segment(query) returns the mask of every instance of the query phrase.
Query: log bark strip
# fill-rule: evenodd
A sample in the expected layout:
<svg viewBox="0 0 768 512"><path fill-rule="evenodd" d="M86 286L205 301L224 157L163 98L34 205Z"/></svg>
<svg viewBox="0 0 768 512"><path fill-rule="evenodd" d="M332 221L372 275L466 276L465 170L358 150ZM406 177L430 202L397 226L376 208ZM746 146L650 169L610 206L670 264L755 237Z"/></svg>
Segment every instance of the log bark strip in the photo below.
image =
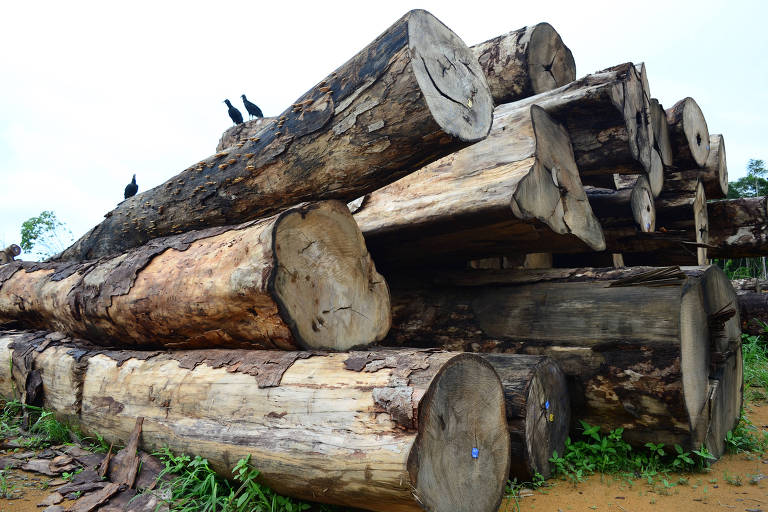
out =
<svg viewBox="0 0 768 512"><path fill-rule="evenodd" d="M546 355L556 360L567 376L574 418L609 429L623 427L628 440L639 445L650 441L698 448L706 437L708 419L703 410L708 401L708 384L713 338L719 346L739 343L739 338L725 340L724 335L710 336L709 315L725 308L723 296L707 289L719 281L707 275L723 271L715 267L682 271L675 269L561 269L518 271L491 271L441 274L427 283L412 276L390 276L393 305L393 327L383 343L396 346L440 346L480 352L507 352ZM717 332L731 333L731 323Z"/></svg>
<svg viewBox="0 0 768 512"><path fill-rule="evenodd" d="M473 54L456 35L425 10L412 10L363 50L300 98L258 137L195 164L162 185L124 201L99 224L58 257L62 260L86 260L119 253L157 237L219 225L234 224L269 215L304 201L326 199L351 200L395 180L440 157L487 136L491 126L493 103L482 71Z"/></svg>
<svg viewBox="0 0 768 512"><path fill-rule="evenodd" d="M61 341L38 352L39 346L31 350L43 375L47 406L89 432L97 432L109 441L126 442L138 415L143 417L142 445L146 451L167 446L175 452L194 453L208 459L214 470L227 477L238 460L249 455L264 484L287 496L377 511L423 511L495 512L500 504L509 469L510 447L502 385L492 367L476 355L414 350L323 354L297 353L266 388L258 375L276 373L269 359L253 362L254 354L283 359L286 352L222 350L204 350L158 354L140 359L120 357L123 352L100 353L77 347L77 343ZM13 342L18 335L6 334L0 338L0 391L10 397L14 381L8 377L8 358L26 345ZM249 360L249 373L242 371Z"/></svg>
<svg viewBox="0 0 768 512"><path fill-rule="evenodd" d="M216 228L160 239L116 257L77 264L25 264L18 262L0 267L0 322L15 320L26 326L58 330L104 344L118 341L126 346L150 347L155 346L201 348L232 347L296 349L300 348L344 350L357 345L366 345L384 337L389 327L390 317L387 284L375 269L357 225L343 203L330 201L291 208L279 215L235 227Z"/></svg>
<svg viewBox="0 0 768 512"><path fill-rule="evenodd" d="M626 63L585 77L557 89L515 102L521 106L535 104L542 107L564 126L571 136L576 162L582 175L603 174L645 174L650 172L652 164L651 158L650 121L648 115L648 106L640 79L632 63Z"/></svg>
<svg viewBox="0 0 768 512"><path fill-rule="evenodd" d="M547 23L540 23L535 25L521 28L471 47L486 77L491 94L496 105L515 101L560 87L575 80L576 76L576 67L572 53L552 26Z"/></svg>
<svg viewBox="0 0 768 512"><path fill-rule="evenodd" d="M411 265L433 261L457 261L516 252L549 252L552 247L577 243L599 250L603 245L602 231L591 210L579 178L567 133L539 106L518 107L516 103L496 107L494 127L488 139L433 163L402 179L369 195L354 215L379 266Z"/></svg>
<svg viewBox="0 0 768 512"><path fill-rule="evenodd" d="M673 151L673 162L676 169L682 170L702 167L706 164L710 149L710 138L706 121L700 108L693 98L688 97L679 101L671 108L666 110L670 139Z"/></svg>
<svg viewBox="0 0 768 512"><path fill-rule="evenodd" d="M510 477L519 481L531 481L537 473L546 478L551 477L552 471L550 460L555 452L562 455L569 430L571 417L571 410L565 375L552 358L517 354L482 354L483 359L493 366L500 378L504 389L508 430L511 442L511 456Z"/></svg>

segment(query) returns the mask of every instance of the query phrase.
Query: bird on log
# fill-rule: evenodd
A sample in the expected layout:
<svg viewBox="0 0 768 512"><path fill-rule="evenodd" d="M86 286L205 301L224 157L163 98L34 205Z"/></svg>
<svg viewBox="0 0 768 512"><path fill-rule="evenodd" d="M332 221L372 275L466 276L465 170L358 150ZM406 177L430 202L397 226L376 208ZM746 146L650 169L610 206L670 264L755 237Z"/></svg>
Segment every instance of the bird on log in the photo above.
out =
<svg viewBox="0 0 768 512"><path fill-rule="evenodd" d="M125 187L124 194L124 199L127 199L136 195L138 190L138 186L136 183L136 175L134 174L131 182Z"/></svg>
<svg viewBox="0 0 768 512"><path fill-rule="evenodd" d="M262 118L263 114L260 108L255 104L251 102L247 99L245 94L242 94L241 97L244 105L250 117Z"/></svg>
<svg viewBox="0 0 768 512"><path fill-rule="evenodd" d="M234 107L228 99L224 100L224 102L228 107L228 112L230 117L235 124L243 124L243 118L241 113L238 109Z"/></svg>

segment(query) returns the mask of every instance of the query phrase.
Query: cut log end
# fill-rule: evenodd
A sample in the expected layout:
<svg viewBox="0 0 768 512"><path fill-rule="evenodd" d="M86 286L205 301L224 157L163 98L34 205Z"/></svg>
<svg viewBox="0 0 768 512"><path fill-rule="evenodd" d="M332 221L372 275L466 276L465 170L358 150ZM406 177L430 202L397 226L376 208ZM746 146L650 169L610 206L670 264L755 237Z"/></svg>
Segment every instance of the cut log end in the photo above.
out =
<svg viewBox="0 0 768 512"><path fill-rule="evenodd" d="M463 141L470 142L478 141L487 136L490 131L493 113L493 101L484 74L472 52L455 33L426 11L416 10L410 13L408 25L409 47L413 57L412 64L416 79L434 119L444 132Z"/></svg>
<svg viewBox="0 0 768 512"><path fill-rule="evenodd" d="M650 103L651 113L651 122L654 133L654 141L653 146L659 152L664 166L669 167L674 165L672 148L670 142L669 129L667 121L666 113L663 107L657 99L653 98Z"/></svg>
<svg viewBox="0 0 768 512"><path fill-rule="evenodd" d="M528 49L528 69L531 80L532 92L536 94L554 89L576 80L576 67L573 55L569 48L565 45L556 30L549 23L540 23L535 26L531 33Z"/></svg>
<svg viewBox="0 0 768 512"><path fill-rule="evenodd" d="M709 240L708 229L709 224L706 197L703 184L699 181L696 187L696 191L693 203L693 208L695 232L696 240L697 244L707 244ZM706 265L708 256L706 247L697 247L697 265Z"/></svg>
<svg viewBox="0 0 768 512"><path fill-rule="evenodd" d="M725 452L725 440L727 433L735 428L739 420L743 399L743 361L741 347L739 347L715 372L715 378L710 381L714 388L710 409L710 426L706 436L705 445L710 453L717 457L722 456Z"/></svg>
<svg viewBox="0 0 768 512"><path fill-rule="evenodd" d="M420 406L418 419L419 433L409 456L408 469L414 485L413 491L425 510L450 510L459 512L496 511L499 507L510 464L510 444L504 412L504 397L499 379L491 366L473 354L462 354L452 359L442 368L428 389Z"/></svg>
<svg viewBox="0 0 768 512"><path fill-rule="evenodd" d="M651 232L655 231L656 223L656 215L654 197L651 186L648 179L641 175L634 184L630 197L630 204L632 212L636 225L641 232Z"/></svg>
<svg viewBox="0 0 768 512"><path fill-rule="evenodd" d="M274 226L274 243L277 265L272 286L284 317L299 345L308 349L343 350L381 340L387 333L390 323L389 292L385 281L377 271L366 248L364 240L347 206L340 202L331 201L312 205L306 208L289 210Z"/></svg>
<svg viewBox="0 0 768 512"><path fill-rule="evenodd" d="M700 417L708 397L709 367L709 333L705 308L703 288L699 282L692 282L683 292L681 304L680 317L681 334L680 339L680 368L682 375L682 386L685 405L691 428L694 432L692 438L697 439L701 434L696 432L697 426L702 424Z"/></svg>
<svg viewBox="0 0 768 512"><path fill-rule="evenodd" d="M710 138L705 118L697 103L689 97L680 101L666 111L673 147L675 153L674 164L677 168L696 167L702 167L706 164L710 149Z"/></svg>
<svg viewBox="0 0 768 512"><path fill-rule="evenodd" d="M537 218L549 226L557 233L565 234L569 233L576 236L594 250L604 250L605 241L601 227L591 208L582 184L568 135L564 128L553 120L542 107L535 105L531 107L531 116L537 147L536 171L530 175L515 195L512 205L513 212L520 218Z"/></svg>
<svg viewBox="0 0 768 512"><path fill-rule="evenodd" d="M705 182L705 187L707 195L710 199L727 198L728 188L728 174L724 138L721 134L710 135L710 151L705 168L706 166L707 171L716 173L716 181L709 180Z"/></svg>

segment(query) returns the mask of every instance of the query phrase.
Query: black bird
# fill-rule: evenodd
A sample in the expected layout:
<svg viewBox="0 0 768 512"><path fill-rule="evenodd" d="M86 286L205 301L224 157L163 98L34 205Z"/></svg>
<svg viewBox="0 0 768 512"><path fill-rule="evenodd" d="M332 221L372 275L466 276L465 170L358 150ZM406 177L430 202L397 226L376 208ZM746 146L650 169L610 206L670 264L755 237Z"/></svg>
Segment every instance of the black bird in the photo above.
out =
<svg viewBox="0 0 768 512"><path fill-rule="evenodd" d="M134 173L131 183L126 186L124 192L124 200L134 196L138 190L138 186L136 183L136 176Z"/></svg>
<svg viewBox="0 0 768 512"><path fill-rule="evenodd" d="M244 105L249 115L253 117L254 116L258 118L262 118L263 114L260 108L255 104L251 102L247 99L245 94L242 94L241 97Z"/></svg>
<svg viewBox="0 0 768 512"><path fill-rule="evenodd" d="M230 117L235 124L243 124L243 119L242 115L240 111L234 107L227 98L224 102L228 107L228 112Z"/></svg>

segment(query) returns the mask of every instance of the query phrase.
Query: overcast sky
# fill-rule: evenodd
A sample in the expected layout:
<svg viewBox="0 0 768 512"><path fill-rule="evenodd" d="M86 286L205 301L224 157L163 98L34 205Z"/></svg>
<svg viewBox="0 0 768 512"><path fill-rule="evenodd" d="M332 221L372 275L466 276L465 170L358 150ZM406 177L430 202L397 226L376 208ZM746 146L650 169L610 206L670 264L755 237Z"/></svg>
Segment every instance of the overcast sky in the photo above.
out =
<svg viewBox="0 0 768 512"><path fill-rule="evenodd" d="M710 133L724 133L731 179L744 175L749 158L768 159L768 1L665 1L623 2L557 1L453 2L444 1L320 2L160 2L123 2L3 2L0 41L0 243L19 243L21 222L45 210L53 210L78 237L94 225L121 200L124 187L136 172L140 192L159 184L213 152L222 132L231 125L223 100L227 97L244 112L239 95L244 93L268 115L275 115L366 45L411 8L426 8L471 45L522 26L549 21L574 53L578 76L626 61L646 63L652 95L668 107L684 97L693 96L705 113Z"/></svg>

